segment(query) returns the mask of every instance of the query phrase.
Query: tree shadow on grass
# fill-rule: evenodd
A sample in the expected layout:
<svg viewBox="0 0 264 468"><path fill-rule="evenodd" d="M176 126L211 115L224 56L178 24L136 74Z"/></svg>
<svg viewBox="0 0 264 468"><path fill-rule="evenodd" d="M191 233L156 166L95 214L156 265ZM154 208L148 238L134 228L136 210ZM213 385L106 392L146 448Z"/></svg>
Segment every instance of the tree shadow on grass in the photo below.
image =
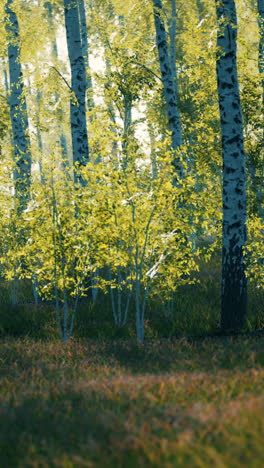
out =
<svg viewBox="0 0 264 468"><path fill-rule="evenodd" d="M66 464L65 466L89 466L88 464L82 464L80 460L96 460L102 456L102 446L106 454L111 445L111 434L115 425L115 433L124 433L124 427L118 427L118 421L114 421L114 416L107 413L107 409L113 404L103 398L96 401L96 394L92 392L85 393L69 390L64 394L57 392L31 397L19 402L11 401L9 405L2 405L1 411L0 444L0 468L9 468L35 466L64 466L60 461L54 464L54 460L61 460L66 457L69 461L79 456L79 464Z"/></svg>
<svg viewBox="0 0 264 468"><path fill-rule="evenodd" d="M111 356L124 368L134 373L154 373L176 371L191 371L212 372L223 369L240 369L251 368L255 366L264 366L264 354L263 350L264 336L264 330L259 332L228 336L218 335L207 337L192 337L180 339L169 339L148 341L142 344L137 343L134 341L117 341L110 343L106 343L104 349L100 352L104 354L106 359ZM251 360L254 353L254 361Z"/></svg>

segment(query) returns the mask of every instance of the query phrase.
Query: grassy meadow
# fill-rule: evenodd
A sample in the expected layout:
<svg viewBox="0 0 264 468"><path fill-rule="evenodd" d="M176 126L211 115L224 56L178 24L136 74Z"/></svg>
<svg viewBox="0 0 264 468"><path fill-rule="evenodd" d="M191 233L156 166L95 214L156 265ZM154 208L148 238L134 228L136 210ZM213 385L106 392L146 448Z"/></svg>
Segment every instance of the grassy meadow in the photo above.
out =
<svg viewBox="0 0 264 468"><path fill-rule="evenodd" d="M264 333L254 336L225 337L197 339L152 339L141 345L132 340L114 340L74 339L64 346L57 340L52 341L28 338L2 337L0 344L0 367L1 371L0 390L0 468L31 467L59 467L63 468L96 467L122 468L153 467L176 468L195 467L236 468L245 467L264 468Z"/></svg>

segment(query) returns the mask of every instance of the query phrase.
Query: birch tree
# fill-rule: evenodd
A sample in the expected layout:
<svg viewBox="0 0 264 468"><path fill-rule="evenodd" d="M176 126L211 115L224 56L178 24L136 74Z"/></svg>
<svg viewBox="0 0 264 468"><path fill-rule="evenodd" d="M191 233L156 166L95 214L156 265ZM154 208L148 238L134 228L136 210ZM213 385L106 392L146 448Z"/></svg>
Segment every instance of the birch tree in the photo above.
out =
<svg viewBox="0 0 264 468"><path fill-rule="evenodd" d="M258 66L261 80L262 88L262 106L264 109L264 0L258 0L258 14L259 32L260 36L259 41L259 45ZM263 155L264 149L264 129L262 135L262 144L263 142L262 151L262 165L260 189L258 206L259 208L259 214L263 220L264 219L263 198L263 194L264 172L264 153ZM262 117L263 120L263 114Z"/></svg>
<svg viewBox="0 0 264 468"><path fill-rule="evenodd" d="M171 131L172 147L175 152L182 144L182 136L180 116L176 94L177 86L177 79L173 74L170 62L170 58L163 15L164 15L161 0L153 0L155 29L156 33L156 43L158 51L160 69L163 86L167 114L168 118L169 130ZM183 174L183 169L178 157L176 155L173 161L173 163L176 172L181 178Z"/></svg>
<svg viewBox="0 0 264 468"><path fill-rule="evenodd" d="M85 63L83 53L80 26L78 12L78 4L70 0L64 0L64 10L66 33L68 52L71 71L71 88L73 94L71 98L70 109L71 129L73 156L73 163L79 167L86 165L89 160L89 155L88 140L86 118L86 76ZM79 181L84 184L83 179L77 175L75 170L74 175L75 182Z"/></svg>
<svg viewBox="0 0 264 468"><path fill-rule="evenodd" d="M12 8L12 0L7 0L6 5L6 30L8 34L8 55L9 71L10 93L9 99L10 113L12 128L12 133L15 167L14 171L15 191L18 202L18 212L20 213L26 209L30 194L31 172L31 160L30 141L28 131L28 118L26 101L24 91L23 75L20 60L19 27L16 13Z"/></svg>
<svg viewBox="0 0 264 468"><path fill-rule="evenodd" d="M45 4L48 14L48 20L50 29L52 36L52 57L55 64L57 66L59 56L58 55L58 49L56 33L55 27L56 23L54 16L54 9L52 4L49 0ZM63 110L62 105L63 104L59 103L58 108L59 134L60 132L59 140L62 151L62 155L64 162L68 163L69 156L68 151L67 140L62 127L61 122L63 119ZM60 100L60 96L56 91L55 95L56 101L56 106Z"/></svg>
<svg viewBox="0 0 264 468"><path fill-rule="evenodd" d="M234 0L216 1L216 11L218 23L218 28L217 44L218 48L217 65L217 79L222 141L223 175L222 195L223 199L223 229L222 252L222 287L221 324L222 330L232 330L241 328L244 324L247 307L247 282L245 274L245 260L243 252L246 241L246 185L245 156L243 136L243 128L236 60L237 48L236 44L237 34L237 23L236 8Z"/></svg>
<svg viewBox="0 0 264 468"><path fill-rule="evenodd" d="M176 66L176 34L177 30L176 9L176 0L170 0L171 8L171 15L169 19L169 31L170 45L169 50L170 64L171 68L174 87L176 97L177 97L178 91L177 69Z"/></svg>
<svg viewBox="0 0 264 468"><path fill-rule="evenodd" d="M79 0L78 6L79 12L79 16L81 35L82 49L85 63L86 73L86 87L87 97L88 109L90 112L94 109L93 88L91 76L90 64L89 59L89 46L87 30L86 12L84 0ZM88 116L92 119L92 113Z"/></svg>
<svg viewBox="0 0 264 468"><path fill-rule="evenodd" d="M264 105L264 0L258 0L258 13L259 31L260 35L259 44L259 57L258 61L259 69L260 74L262 83L262 90L263 92L262 97L262 101Z"/></svg>

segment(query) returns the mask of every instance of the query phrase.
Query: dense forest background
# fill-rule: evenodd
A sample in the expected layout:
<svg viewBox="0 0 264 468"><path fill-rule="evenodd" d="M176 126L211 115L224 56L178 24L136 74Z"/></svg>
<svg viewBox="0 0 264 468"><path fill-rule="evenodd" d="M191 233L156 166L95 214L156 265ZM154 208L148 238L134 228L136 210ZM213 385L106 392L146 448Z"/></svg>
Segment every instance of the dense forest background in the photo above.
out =
<svg viewBox="0 0 264 468"><path fill-rule="evenodd" d="M264 231L263 193L264 171L263 156L264 12L263 1L237 0L235 6L233 1L151 0L77 0L6 0L0 4L0 97L1 195L0 212L0 291L1 297L0 332L4 334L49 337L59 336L66 342L73 333L77 336L136 337L140 340L149 337L201 334L242 329L261 329L264 322Z"/></svg>

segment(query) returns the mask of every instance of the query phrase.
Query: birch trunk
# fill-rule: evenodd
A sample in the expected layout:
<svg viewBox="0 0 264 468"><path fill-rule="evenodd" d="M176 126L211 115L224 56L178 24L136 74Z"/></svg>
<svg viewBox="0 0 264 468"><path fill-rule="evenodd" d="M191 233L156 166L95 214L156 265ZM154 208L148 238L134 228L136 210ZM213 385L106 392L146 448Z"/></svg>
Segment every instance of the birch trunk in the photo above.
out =
<svg viewBox="0 0 264 468"><path fill-rule="evenodd" d="M264 0L258 0L258 16L259 32L260 36L259 41L259 46L258 65L262 86L262 107L264 110ZM264 207L263 209L264 197L263 189L264 181L264 152L263 147L264 149L264 128L262 134L262 168L260 176L260 182L259 187L257 193L257 198L258 212L260 217L264 220Z"/></svg>
<svg viewBox="0 0 264 468"><path fill-rule="evenodd" d="M261 77L262 83L262 101L264 105L264 0L258 0L258 15L259 31L260 35L259 44L259 55L258 60L259 72Z"/></svg>
<svg viewBox="0 0 264 468"><path fill-rule="evenodd" d="M173 150L177 150L182 144L182 136L180 116L175 88L177 88L176 81L173 76L170 61L169 52L164 22L162 17L163 11L161 0L153 0L154 10L154 18L156 34L156 43L158 51L159 61L164 93L169 129L172 134L172 146ZM181 178L183 174L183 169L178 157L174 157L173 164L176 172Z"/></svg>
<svg viewBox="0 0 264 468"><path fill-rule="evenodd" d="M86 13L84 0L79 0L78 6L79 10L79 14L81 33L82 50L84 58L85 65L86 71L86 88L87 96L88 110L91 112L94 108L93 89L89 59L89 45L88 41L87 30ZM90 120L92 120L92 114L90 114Z"/></svg>
<svg viewBox="0 0 264 468"><path fill-rule="evenodd" d="M2 62L4 69L3 67L4 79L4 83L6 94L7 96L9 89L8 72L7 72L5 59L2 56Z"/></svg>
<svg viewBox="0 0 264 468"><path fill-rule="evenodd" d="M245 272L243 249L246 242L246 185L245 156L243 136L243 128L238 81L236 59L237 20L234 0L224 0L220 2L216 1L216 11L219 28L217 42L219 53L217 60L217 80L222 139L223 173L223 232L222 255L222 287L221 324L222 330L234 330L242 327L245 320L247 305L247 283Z"/></svg>
<svg viewBox="0 0 264 468"><path fill-rule="evenodd" d="M118 137L117 134L116 121L115 110L112 102L110 98L106 102L111 123L110 127L113 134L112 153L117 169L118 167L118 146L117 141ZM107 76L111 76L111 67L109 59L106 56L105 60L106 68L106 74ZM106 85L110 88L112 84L110 79L109 78Z"/></svg>
<svg viewBox="0 0 264 468"><path fill-rule="evenodd" d="M12 9L12 0L7 0L6 5L6 11L7 17L6 28L8 35L8 50L10 93L9 101L14 151L15 168L14 170L15 192L18 202L18 211L20 213L26 209L30 196L31 174L31 160L30 141L28 131L28 119L26 101L24 93L23 75L20 60L19 33L19 27L16 14Z"/></svg>
<svg viewBox="0 0 264 468"><path fill-rule="evenodd" d="M64 0L65 23L68 52L71 71L71 86L73 94L70 105L71 129L73 156L73 163L78 166L83 166L87 164L89 160L88 137L87 133L85 97L86 93L86 77L85 64L82 49L82 45L80 27L78 12L78 4L70 0ZM83 178L79 176L78 177L75 170L74 177L75 182L79 181L84 184Z"/></svg>
<svg viewBox="0 0 264 468"><path fill-rule="evenodd" d="M66 137L64 134L63 129L61 123L63 115L63 110L61 105L59 105L58 109L59 131L60 135L59 137L60 145L62 152L63 163L67 168L69 165L69 155L67 141ZM55 60L55 64L58 60L58 49L56 36L56 32L53 24L57 22L54 19L54 12L53 5L49 1L45 3L48 13L50 30L52 31L52 54ZM59 96L57 92L55 94L56 102L60 101L59 100Z"/></svg>
<svg viewBox="0 0 264 468"><path fill-rule="evenodd" d="M144 341L144 313L141 302L141 281L138 279L136 279L135 284L135 296L136 316L136 325L137 339L140 343Z"/></svg>
<svg viewBox="0 0 264 468"><path fill-rule="evenodd" d="M129 91L126 95L125 93L123 97L124 105L124 127L122 141L123 159L122 163L125 170L128 168L128 153L127 149L129 142L129 137L131 136L132 118L132 100Z"/></svg>
<svg viewBox="0 0 264 468"><path fill-rule="evenodd" d="M177 71L176 64L176 33L177 29L176 16L176 0L170 0L171 6L171 17L169 21L169 30L170 44L169 51L170 63L172 74L173 81L174 85L174 91L177 99L178 91Z"/></svg>

